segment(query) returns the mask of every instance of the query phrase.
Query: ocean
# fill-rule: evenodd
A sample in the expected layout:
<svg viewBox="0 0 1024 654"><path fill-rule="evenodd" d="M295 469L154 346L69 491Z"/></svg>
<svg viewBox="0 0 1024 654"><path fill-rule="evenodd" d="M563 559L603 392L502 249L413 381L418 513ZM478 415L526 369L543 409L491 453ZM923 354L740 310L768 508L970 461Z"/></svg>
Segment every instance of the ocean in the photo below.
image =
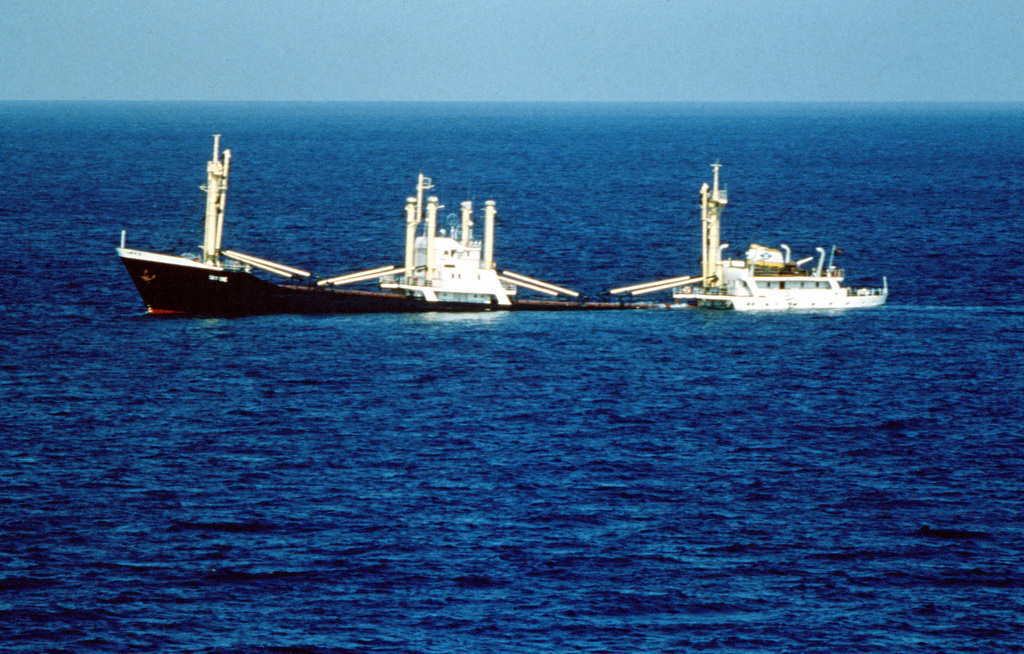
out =
<svg viewBox="0 0 1024 654"><path fill-rule="evenodd" d="M0 225L5 253L0 319L0 652L316 652L1024 652L1024 255L1024 105L695 104L61 103L0 103ZM745 314L691 309L605 312L175 318L148 315L114 251L124 229L129 247L174 253L195 250L201 239L205 174L215 132L232 152L224 246L328 276L401 262L405 203L420 171L432 178L448 222L464 199L498 203L495 256L500 266L597 297L612 287L696 273L700 258L699 189L717 162L730 199L722 218L722 239L737 256L751 243L788 244L800 258L836 243L850 283L891 288L887 306L856 311Z"/></svg>

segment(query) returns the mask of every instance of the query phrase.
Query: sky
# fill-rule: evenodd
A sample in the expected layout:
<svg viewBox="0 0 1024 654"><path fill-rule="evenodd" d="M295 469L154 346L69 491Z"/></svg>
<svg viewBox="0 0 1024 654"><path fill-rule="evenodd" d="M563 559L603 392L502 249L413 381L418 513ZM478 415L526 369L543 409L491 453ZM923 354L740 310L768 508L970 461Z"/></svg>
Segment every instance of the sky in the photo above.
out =
<svg viewBox="0 0 1024 654"><path fill-rule="evenodd" d="M0 5L0 100L490 101L739 102L947 102L1024 101L1024 0L332 0L8 0Z"/></svg>

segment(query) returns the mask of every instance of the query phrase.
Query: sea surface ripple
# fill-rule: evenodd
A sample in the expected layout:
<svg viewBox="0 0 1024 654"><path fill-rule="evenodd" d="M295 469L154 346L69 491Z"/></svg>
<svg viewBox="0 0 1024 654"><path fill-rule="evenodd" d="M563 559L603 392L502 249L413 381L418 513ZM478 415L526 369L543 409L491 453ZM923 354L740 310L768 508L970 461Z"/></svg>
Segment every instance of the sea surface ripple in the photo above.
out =
<svg viewBox="0 0 1024 654"><path fill-rule="evenodd" d="M0 103L0 218L7 254L0 301L0 646L4 652L970 652L1024 652L1024 436L1024 263L1024 109L1015 105L485 105ZM835 242L854 283L891 285L889 305L865 311L749 315L683 310L573 314L400 315L183 319L148 316L113 251L124 228L130 247L176 253L195 248L200 237L203 183L212 132L234 151L225 241L228 247L330 275L397 262L402 246L402 207L419 171L429 174L450 212L462 199L496 199L499 215L496 256L502 266L596 296L614 286L692 273L699 257L698 188L718 160L731 199L723 217L723 238L738 253L749 243L788 244L804 256Z"/></svg>

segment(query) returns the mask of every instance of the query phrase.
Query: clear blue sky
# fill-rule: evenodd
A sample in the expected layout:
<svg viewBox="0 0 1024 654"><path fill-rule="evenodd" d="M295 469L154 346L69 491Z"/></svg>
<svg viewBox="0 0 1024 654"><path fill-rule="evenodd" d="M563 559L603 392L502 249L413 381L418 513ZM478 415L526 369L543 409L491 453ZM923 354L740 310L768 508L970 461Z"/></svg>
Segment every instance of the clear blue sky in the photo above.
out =
<svg viewBox="0 0 1024 654"><path fill-rule="evenodd" d="M575 101L1024 101L1024 0L447 0L8 0L0 5L0 100L342 100Z"/></svg>

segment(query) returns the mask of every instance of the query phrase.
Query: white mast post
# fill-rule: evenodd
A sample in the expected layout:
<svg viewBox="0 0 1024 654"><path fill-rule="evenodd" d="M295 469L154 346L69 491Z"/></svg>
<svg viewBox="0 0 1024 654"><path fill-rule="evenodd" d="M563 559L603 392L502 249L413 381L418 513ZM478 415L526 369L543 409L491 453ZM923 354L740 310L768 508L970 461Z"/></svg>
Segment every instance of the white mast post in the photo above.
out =
<svg viewBox="0 0 1024 654"><path fill-rule="evenodd" d="M423 222L425 210L423 197L424 191L433 188L432 180L420 172L418 176L416 188L416 203L415 207L416 225ZM432 242L435 231L431 228L425 230L424 239L426 249L424 264L427 267L425 271L425 280L428 285L432 283L432 264L433 260L432 249ZM413 237L413 243L415 243L415 237ZM415 235L415 228L413 232Z"/></svg>
<svg viewBox="0 0 1024 654"><path fill-rule="evenodd" d="M423 194L425 190L433 189L432 180L424 176L423 173L419 173L417 184L416 206L417 224L423 221L424 211Z"/></svg>
<svg viewBox="0 0 1024 654"><path fill-rule="evenodd" d="M702 238L702 254L701 258L702 268L701 274L703 278L702 284L706 287L709 286L711 276L709 270L709 229L708 202L709 188L706 182L700 188L701 210Z"/></svg>
<svg viewBox="0 0 1024 654"><path fill-rule="evenodd" d="M496 213L495 200L487 200L485 203L485 229L483 247L483 254L481 266L486 269L490 269L494 268L493 259L494 221Z"/></svg>
<svg viewBox="0 0 1024 654"><path fill-rule="evenodd" d="M219 256L221 245L226 197L227 179L230 162L230 150L224 150L224 160L221 162L219 144L221 134L214 135L213 158L208 163L208 176L206 188L207 197L204 228L203 261L208 264L219 265Z"/></svg>
<svg viewBox="0 0 1024 654"><path fill-rule="evenodd" d="M425 245L426 245L426 280L427 285L432 285L434 276L435 262L434 242L436 225L436 218L439 206L437 196L430 196L427 201Z"/></svg>
<svg viewBox="0 0 1024 654"><path fill-rule="evenodd" d="M463 246L468 246L470 241L470 229L473 224L472 219L472 201L463 201L461 205L462 211L461 242Z"/></svg>
<svg viewBox="0 0 1024 654"><path fill-rule="evenodd" d="M714 171L710 211L709 238L709 254L712 258L708 272L715 277L716 281L720 286L722 281L721 266L720 227L721 200L719 186L719 175L720 163L716 163L711 165Z"/></svg>
<svg viewBox="0 0 1024 654"><path fill-rule="evenodd" d="M215 252L218 259L222 246L222 238L224 223L226 204L226 199L227 181L229 173L231 154L230 150L223 150L222 174L220 181L220 191L218 201L217 223L216 227L215 244Z"/></svg>
<svg viewBox="0 0 1024 654"><path fill-rule="evenodd" d="M417 198L413 197L409 197L405 208L406 212L406 228L405 263L405 268L411 270L414 266L415 239L417 226L420 222L418 212Z"/></svg>

